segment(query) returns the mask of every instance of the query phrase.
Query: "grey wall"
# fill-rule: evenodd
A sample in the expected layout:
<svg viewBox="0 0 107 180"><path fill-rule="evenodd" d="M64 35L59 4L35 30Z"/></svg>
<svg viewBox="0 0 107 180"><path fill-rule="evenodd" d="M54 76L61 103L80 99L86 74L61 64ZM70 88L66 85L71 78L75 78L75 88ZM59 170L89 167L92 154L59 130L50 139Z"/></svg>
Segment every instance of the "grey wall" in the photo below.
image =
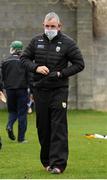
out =
<svg viewBox="0 0 107 180"><path fill-rule="evenodd" d="M86 67L84 71L78 75L78 98L78 108L87 109L92 109L103 110L107 111L107 25L103 23L107 20L106 14L104 12L106 11L101 11L101 15L103 15L102 24L100 22L98 29L101 29L102 35L101 33L99 37L97 32L96 36L94 36L93 29L93 24L95 21L95 19L93 19L92 6L85 0L80 0L79 3L77 14L77 25L78 23L77 30L77 41L83 53L85 61ZM107 2L105 5L105 9L107 9ZM105 17L106 19L103 18Z"/></svg>
<svg viewBox="0 0 107 180"><path fill-rule="evenodd" d="M92 8L88 1L89 0L79 0L78 8L72 9L63 4L64 0L54 1L51 2L58 2L51 5L50 0L0 0L0 59L8 55L9 49L9 44L14 40L19 40L23 41L25 46L26 46L33 36L34 37L37 33L42 32L42 24L44 16L50 11L54 11L60 15L63 26L62 31L64 32L76 40L83 54L86 66L85 70L79 74L70 78L69 83L70 83L69 92L69 108L86 109L98 109L107 110L107 97L106 93L107 87L107 80L106 76L107 72L107 63L106 59L107 55L107 37L102 37L98 38L93 36L93 25Z"/></svg>
<svg viewBox="0 0 107 180"><path fill-rule="evenodd" d="M102 109L106 111L107 109L107 36L104 36L104 38L94 39L94 63L93 68L94 66L93 79L94 84L93 88L93 92L94 108L97 109Z"/></svg>
<svg viewBox="0 0 107 180"><path fill-rule="evenodd" d="M75 11L68 11L68 8L66 7L60 2L58 4L52 5L47 1L49 0L0 0L0 42L1 40L0 47L0 57L6 56L4 55L8 53L7 49L11 41L16 39L23 40L25 45L26 45L33 36L37 33L43 32L42 31L42 25L43 19L46 13L50 11L54 11L59 14L62 20L62 21L65 25L63 30L69 34L76 38L76 21L75 17L76 15Z"/></svg>
<svg viewBox="0 0 107 180"><path fill-rule="evenodd" d="M66 6L60 1L56 4L51 4L50 1L46 0L0 0L0 51L0 59L1 59L7 56L9 51L9 46L12 40L19 40L23 41L25 46L26 46L31 39L33 37L38 33L42 32L42 24L44 17L48 12L53 11L54 11L59 14L60 18L61 18L62 24L64 24L62 31L66 33L72 37L76 40L76 30L77 32L76 23L76 10L69 11L68 7ZM72 89L72 95L70 95L70 101L72 101L72 107L76 108L75 107L76 101L76 86L75 77L73 77L70 81L70 92Z"/></svg>

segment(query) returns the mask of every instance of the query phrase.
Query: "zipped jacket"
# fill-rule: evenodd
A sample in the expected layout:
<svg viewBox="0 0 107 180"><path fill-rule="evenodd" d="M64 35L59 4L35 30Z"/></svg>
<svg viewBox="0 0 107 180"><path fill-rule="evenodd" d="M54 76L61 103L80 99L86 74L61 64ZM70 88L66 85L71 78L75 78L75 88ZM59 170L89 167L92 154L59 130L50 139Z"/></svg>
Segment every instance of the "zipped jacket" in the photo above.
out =
<svg viewBox="0 0 107 180"><path fill-rule="evenodd" d="M10 56L2 61L1 66L1 71L2 81L4 85L3 86L4 89L18 89L27 88L28 86L28 80L27 73L21 62L21 61L18 55L10 55Z"/></svg>
<svg viewBox="0 0 107 180"><path fill-rule="evenodd" d="M71 38L64 34L60 32L59 32L57 36L50 41L45 34L38 35L32 39L30 43L24 51L21 57L22 62L25 67L29 70L34 73L34 81L33 79L34 86L39 87L48 88L68 86L68 77L76 74L84 69L84 63L82 55L78 47L72 38ZM46 66L49 70L50 73L46 76L39 73L35 73L38 66ZM56 72L58 72L58 70L61 74L60 78L58 77Z"/></svg>

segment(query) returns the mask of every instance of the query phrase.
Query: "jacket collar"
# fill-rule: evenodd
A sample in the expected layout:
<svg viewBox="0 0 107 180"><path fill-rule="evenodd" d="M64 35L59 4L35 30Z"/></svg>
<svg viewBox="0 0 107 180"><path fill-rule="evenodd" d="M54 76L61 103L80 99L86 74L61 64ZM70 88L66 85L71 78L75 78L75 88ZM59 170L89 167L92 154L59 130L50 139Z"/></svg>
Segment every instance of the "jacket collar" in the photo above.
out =
<svg viewBox="0 0 107 180"><path fill-rule="evenodd" d="M19 59L20 56L15 54L10 54L9 58L15 59L13 58L18 59Z"/></svg>

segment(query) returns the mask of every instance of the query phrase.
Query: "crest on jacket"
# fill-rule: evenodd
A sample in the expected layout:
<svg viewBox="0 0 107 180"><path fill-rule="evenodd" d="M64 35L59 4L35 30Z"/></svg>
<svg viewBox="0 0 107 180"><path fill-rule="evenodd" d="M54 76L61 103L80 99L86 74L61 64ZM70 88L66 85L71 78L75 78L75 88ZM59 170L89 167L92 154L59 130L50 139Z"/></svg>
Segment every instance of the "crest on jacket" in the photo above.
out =
<svg viewBox="0 0 107 180"><path fill-rule="evenodd" d="M61 48L58 46L56 46L56 52L59 52Z"/></svg>

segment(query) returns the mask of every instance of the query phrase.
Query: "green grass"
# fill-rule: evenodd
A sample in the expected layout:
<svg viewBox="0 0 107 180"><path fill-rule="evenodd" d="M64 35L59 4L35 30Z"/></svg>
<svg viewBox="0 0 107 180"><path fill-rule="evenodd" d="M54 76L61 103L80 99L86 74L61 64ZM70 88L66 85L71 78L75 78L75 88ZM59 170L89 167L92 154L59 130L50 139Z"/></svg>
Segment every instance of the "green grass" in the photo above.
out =
<svg viewBox="0 0 107 180"><path fill-rule="evenodd" d="M107 179L107 140L95 139L86 139L84 135L87 133L107 134L107 112L83 111L68 111L69 138L69 156L68 165L64 173L60 175L53 175L45 171L42 166L39 159L39 153L40 147L38 141L35 122L35 114L29 115L28 118L28 129L26 135L28 142L27 144L18 144L17 141L13 142L8 139L5 129L7 119L7 115L6 111L0 112L0 135L2 136L3 146L2 150L0 152L0 179L25 179L23 178L32 179ZM17 134L17 122L14 127L15 131L15 134Z"/></svg>

